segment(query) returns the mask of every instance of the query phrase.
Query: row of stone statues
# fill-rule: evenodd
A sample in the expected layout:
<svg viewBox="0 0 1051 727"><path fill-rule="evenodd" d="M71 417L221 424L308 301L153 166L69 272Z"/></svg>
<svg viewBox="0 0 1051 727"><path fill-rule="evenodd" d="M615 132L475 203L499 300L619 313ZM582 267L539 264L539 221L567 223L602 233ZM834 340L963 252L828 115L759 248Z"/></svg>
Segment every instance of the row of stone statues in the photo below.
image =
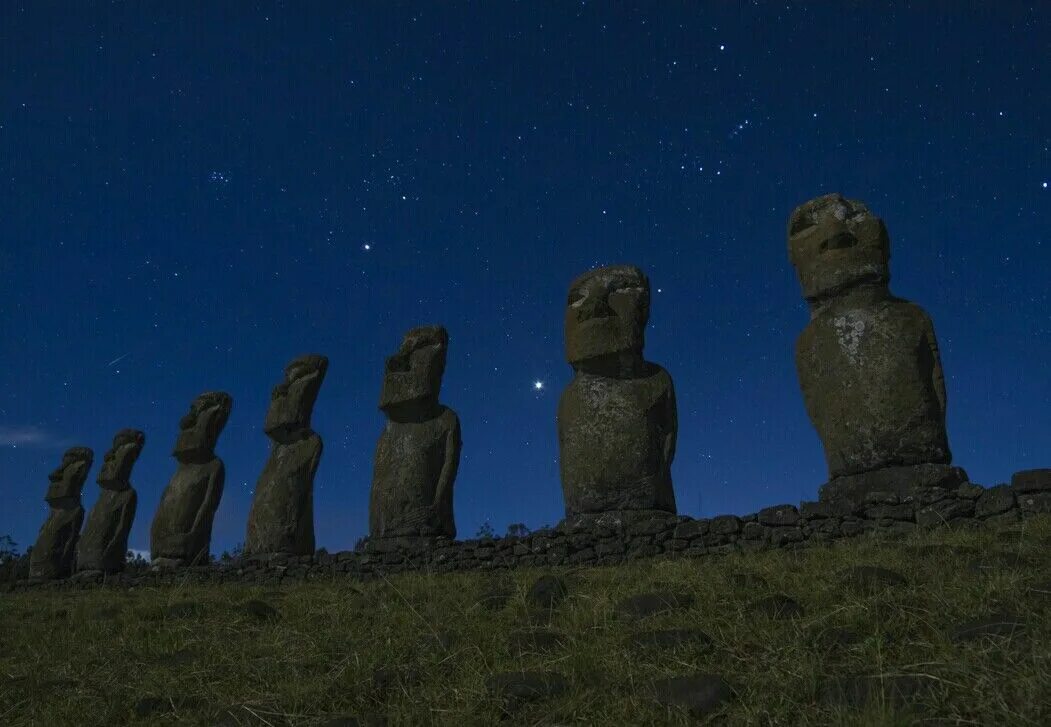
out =
<svg viewBox="0 0 1051 727"><path fill-rule="evenodd" d="M821 489L821 498L858 497L868 490L898 490L966 482L964 470L952 467L945 426L946 390L932 322L922 309L889 293L889 240L884 224L862 204L833 193L807 202L791 214L787 247L812 315L797 342L795 356L805 406L824 446L830 479ZM565 316L565 351L575 374L559 400L557 419L561 478L567 519L601 518L610 521L677 511L670 471L676 448L677 418L673 380L663 368L643 359L644 335L650 308L650 282L638 267L619 265L591 270L571 282ZM462 445L458 416L438 401L449 337L440 325L410 329L397 352L386 360L380 403L387 420L376 449L369 510L369 538L455 536L453 489ZM307 355L291 361L273 392L264 427L272 448L256 488L247 526L245 554L306 554L314 551L312 483L322 452L322 438L310 428L311 413L329 364L325 356ZM79 494L93 460L90 448L68 449L46 495L51 511L31 555L31 575L56 578L76 570L120 570L137 501L129 473L146 439L141 431L118 432L97 479L103 491L77 543L84 515ZM233 405L228 393L210 392L199 395L182 421L174 452L178 467L163 494L151 528L151 559L160 567L208 562L213 517L222 494L225 468L213 451Z"/></svg>

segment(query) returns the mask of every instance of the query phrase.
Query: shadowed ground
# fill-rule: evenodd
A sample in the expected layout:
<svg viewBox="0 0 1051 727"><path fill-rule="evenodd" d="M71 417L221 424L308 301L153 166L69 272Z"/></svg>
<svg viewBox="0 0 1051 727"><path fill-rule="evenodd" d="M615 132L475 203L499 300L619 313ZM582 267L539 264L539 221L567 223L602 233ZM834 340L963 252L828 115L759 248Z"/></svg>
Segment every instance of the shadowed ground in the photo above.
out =
<svg viewBox="0 0 1051 727"><path fill-rule="evenodd" d="M0 722L6 725L79 724L375 725L610 724L854 725L963 724L1037 725L1051 723L1051 518L1041 516L1004 530L939 530L889 542L863 537L829 546L702 558L645 560L617 567L432 575L407 574L361 585L345 578L277 588L233 585L2 594L0 603Z"/></svg>

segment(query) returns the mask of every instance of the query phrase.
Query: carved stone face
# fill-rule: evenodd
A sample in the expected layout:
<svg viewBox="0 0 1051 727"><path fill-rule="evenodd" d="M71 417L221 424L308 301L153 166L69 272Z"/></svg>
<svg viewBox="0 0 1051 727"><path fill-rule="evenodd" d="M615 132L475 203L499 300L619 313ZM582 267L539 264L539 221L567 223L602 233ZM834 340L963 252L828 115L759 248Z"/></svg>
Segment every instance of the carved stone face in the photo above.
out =
<svg viewBox="0 0 1051 727"><path fill-rule="evenodd" d="M312 409L328 368L328 358L320 355L305 355L295 359L287 365L284 371L284 380L272 390L271 401L264 424L264 430L268 435L279 437L310 429Z"/></svg>
<svg viewBox="0 0 1051 727"><path fill-rule="evenodd" d="M882 220L872 214L862 202L843 198L840 194L830 194L809 201L795 209L789 221L788 236L789 257L796 269L805 298L809 300L831 295L862 283L870 282L885 285L889 282L889 238Z"/></svg>
<svg viewBox="0 0 1051 727"><path fill-rule="evenodd" d="M113 490L122 490L128 488L132 468L142 450L145 440L145 436L143 432L131 429L123 429L115 435L111 449L106 452L103 462L97 477L97 481L100 486Z"/></svg>
<svg viewBox="0 0 1051 727"><path fill-rule="evenodd" d="M574 366L595 358L628 352L641 356L644 343L644 333L649 314L650 296L649 280L636 266L619 265L595 269L576 278L570 285L565 318L565 341L567 360Z"/></svg>
<svg viewBox="0 0 1051 727"><path fill-rule="evenodd" d="M198 396L192 403L189 413L180 420L180 430L173 454L177 459L191 461L198 458L210 458L218 439L232 408L232 397L224 392L207 392Z"/></svg>
<svg viewBox="0 0 1051 727"><path fill-rule="evenodd" d="M86 447L73 447L64 452L61 464L54 471L49 474L49 487L45 498L49 503L54 503L71 498L79 500L82 487L86 479L93 461L93 453L91 449Z"/></svg>
<svg viewBox="0 0 1051 727"><path fill-rule="evenodd" d="M407 332L397 352L386 360L385 372L379 407L386 412L392 407L415 404L423 406L437 402L445 366L448 344L448 333L443 326L426 326L411 329Z"/></svg>

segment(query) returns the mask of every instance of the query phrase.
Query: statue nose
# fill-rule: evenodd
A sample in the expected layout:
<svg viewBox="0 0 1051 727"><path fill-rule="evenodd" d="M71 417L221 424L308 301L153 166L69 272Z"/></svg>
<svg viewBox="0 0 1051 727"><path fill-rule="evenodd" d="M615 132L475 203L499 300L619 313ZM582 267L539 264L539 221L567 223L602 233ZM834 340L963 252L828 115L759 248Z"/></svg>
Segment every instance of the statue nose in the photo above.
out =
<svg viewBox="0 0 1051 727"><path fill-rule="evenodd" d="M591 294L586 297L578 309L578 320L585 320L593 318L609 317L613 315L613 311L609 306L605 294Z"/></svg>

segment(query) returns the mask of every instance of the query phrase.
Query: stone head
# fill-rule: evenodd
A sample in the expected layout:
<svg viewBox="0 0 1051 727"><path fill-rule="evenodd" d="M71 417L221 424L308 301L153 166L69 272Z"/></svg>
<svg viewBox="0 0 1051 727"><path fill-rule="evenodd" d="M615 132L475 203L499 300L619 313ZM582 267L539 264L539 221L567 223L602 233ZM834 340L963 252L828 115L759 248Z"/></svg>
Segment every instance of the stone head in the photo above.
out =
<svg viewBox="0 0 1051 727"><path fill-rule="evenodd" d="M387 358L379 408L389 413L393 408L416 407L431 407L437 404L442 376L444 372L449 338L446 329L441 326L423 326L410 329L406 334L397 352Z"/></svg>
<svg viewBox="0 0 1051 727"><path fill-rule="evenodd" d="M224 392L204 392L192 402L189 413L180 420L180 431L172 454L181 461L191 461L210 458L218 439L232 408L232 397Z"/></svg>
<svg viewBox="0 0 1051 727"><path fill-rule="evenodd" d="M113 440L112 446L105 454L97 479L98 484L106 489L120 490L126 489L130 486L129 481L132 468L141 452L145 442L145 436L142 431L131 429L123 429L116 434Z"/></svg>
<svg viewBox="0 0 1051 727"><path fill-rule="evenodd" d="M889 281L889 238L882 220L872 214L863 203L845 198L838 194L828 194L807 202L793 210L788 227L788 246L790 259L797 272L805 299L812 300L833 295L862 283L874 283L886 286Z"/></svg>
<svg viewBox="0 0 1051 727"><path fill-rule="evenodd" d="M616 265L594 269L577 277L570 285L565 318L565 341L567 361L575 367L591 360L621 354L629 354L641 359L650 306L650 288L648 279L638 267L626 265Z"/></svg>
<svg viewBox="0 0 1051 727"><path fill-rule="evenodd" d="M56 469L49 474L49 486L45 499L50 503L56 503L71 499L79 500L82 487L86 479L93 461L93 451L86 447L71 447L64 452L61 463Z"/></svg>
<svg viewBox="0 0 1051 727"><path fill-rule="evenodd" d="M298 357L289 363L284 370L284 380L272 389L270 405L264 422L264 430L269 436L278 438L310 429L312 411L319 391L327 371L328 361L326 356L310 354Z"/></svg>

